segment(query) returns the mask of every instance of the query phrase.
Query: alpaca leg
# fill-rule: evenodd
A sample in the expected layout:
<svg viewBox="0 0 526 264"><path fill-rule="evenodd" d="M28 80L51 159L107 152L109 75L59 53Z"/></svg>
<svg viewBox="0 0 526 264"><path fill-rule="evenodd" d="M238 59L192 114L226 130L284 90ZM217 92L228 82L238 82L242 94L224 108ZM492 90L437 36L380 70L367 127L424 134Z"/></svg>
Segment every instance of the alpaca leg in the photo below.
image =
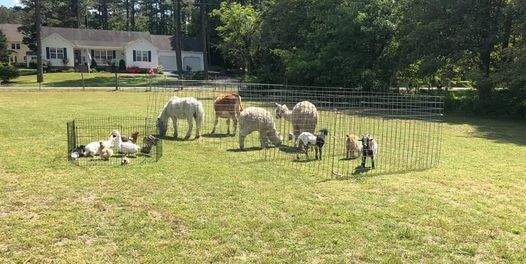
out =
<svg viewBox="0 0 526 264"><path fill-rule="evenodd" d="M262 135L262 134L261 132L259 136L261 148L264 149L267 147L268 137L266 135Z"/></svg>
<svg viewBox="0 0 526 264"><path fill-rule="evenodd" d="M241 150L245 149L244 148L244 146L245 136L240 134L239 137L239 145Z"/></svg>
<svg viewBox="0 0 526 264"><path fill-rule="evenodd" d="M188 130L184 139L186 140L190 138L192 130L193 130L193 117L189 117L188 119L187 117L188 126Z"/></svg>
<svg viewBox="0 0 526 264"><path fill-rule="evenodd" d="M226 123L227 121L227 135L230 135L230 117L228 117Z"/></svg>
<svg viewBox="0 0 526 264"><path fill-rule="evenodd" d="M200 138L201 132L201 127L202 123L200 122L198 122L197 118L196 121L196 134L195 139L196 139Z"/></svg>
<svg viewBox="0 0 526 264"><path fill-rule="evenodd" d="M375 158L373 154L371 157L372 169L375 169Z"/></svg>
<svg viewBox="0 0 526 264"><path fill-rule="evenodd" d="M315 158L317 161L318 157L319 147L315 146Z"/></svg>
<svg viewBox="0 0 526 264"><path fill-rule="evenodd" d="M173 126L174 132L174 138L178 138L177 120L175 117L173 118L172 119Z"/></svg>
<svg viewBox="0 0 526 264"><path fill-rule="evenodd" d="M219 120L219 117L216 113L214 124L213 129L211 133L211 134L215 134L216 130Z"/></svg>
<svg viewBox="0 0 526 264"><path fill-rule="evenodd" d="M236 115L234 115L232 119L233 119L234 128L234 132L233 134L234 136L237 132L238 124L238 119Z"/></svg>

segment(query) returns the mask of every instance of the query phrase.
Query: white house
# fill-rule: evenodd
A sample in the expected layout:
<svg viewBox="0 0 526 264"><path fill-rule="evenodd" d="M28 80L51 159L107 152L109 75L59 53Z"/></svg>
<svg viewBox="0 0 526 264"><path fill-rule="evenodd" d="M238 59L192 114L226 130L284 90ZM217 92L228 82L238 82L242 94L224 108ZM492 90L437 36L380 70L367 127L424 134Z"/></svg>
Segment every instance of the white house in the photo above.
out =
<svg viewBox="0 0 526 264"><path fill-rule="evenodd" d="M28 60L27 52L31 53L29 49L26 45L22 43L23 39L23 35L19 32L18 33L18 28L21 24L0 24L0 30L6 35L7 41L7 47L10 52L9 59L9 63L26 63Z"/></svg>
<svg viewBox="0 0 526 264"><path fill-rule="evenodd" d="M73 67L77 65L90 65L93 58L99 66L114 63L118 65L120 60L124 60L127 67L153 68L159 65L166 70L177 70L176 61L176 56L171 44L173 36L163 35L153 35L147 32L114 31L104 30L49 27L42 27L42 36L43 57L53 66L60 66ZM182 55L183 71L203 71L203 54L201 46L197 40L190 38L185 38L182 42Z"/></svg>
<svg viewBox="0 0 526 264"><path fill-rule="evenodd" d="M173 37L166 35L154 35L147 32L116 31L104 30L50 27L42 27L42 41L43 59L52 66L59 67L74 67L78 65L90 65L93 58L98 65L108 65L112 63L119 64L120 60L124 60L127 67L154 68L160 65L166 70L173 71L177 70L176 56L171 44ZM200 42L192 38L183 38L182 43L182 63L184 71L203 71L203 54ZM16 29L21 25L15 24L0 24L0 27L8 39L8 46L14 45L13 62L27 62L32 53L22 42L22 36Z"/></svg>

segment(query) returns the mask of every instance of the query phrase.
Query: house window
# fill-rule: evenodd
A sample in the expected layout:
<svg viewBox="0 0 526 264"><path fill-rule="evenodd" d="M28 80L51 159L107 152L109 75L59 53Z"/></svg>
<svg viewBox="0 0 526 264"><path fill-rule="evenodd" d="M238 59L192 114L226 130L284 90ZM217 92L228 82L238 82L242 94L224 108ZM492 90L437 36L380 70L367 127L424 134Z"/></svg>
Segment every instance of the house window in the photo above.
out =
<svg viewBox="0 0 526 264"><path fill-rule="evenodd" d="M97 62L102 63L106 63L106 62L114 59L113 56L113 51L111 50L94 50L93 53L94 58Z"/></svg>
<svg viewBox="0 0 526 264"><path fill-rule="evenodd" d="M151 62L150 58L149 57L149 51L147 51L135 50L135 61Z"/></svg>
<svg viewBox="0 0 526 264"><path fill-rule="evenodd" d="M15 43L12 43L11 45L11 49L14 50L16 46Z"/></svg>
<svg viewBox="0 0 526 264"><path fill-rule="evenodd" d="M64 57L64 52L63 48L49 48L50 56L51 59L63 59Z"/></svg>
<svg viewBox="0 0 526 264"><path fill-rule="evenodd" d="M27 57L25 55L23 58L24 62L26 62L27 61Z"/></svg>
<svg viewBox="0 0 526 264"><path fill-rule="evenodd" d="M16 49L20 50L20 44L16 44Z"/></svg>

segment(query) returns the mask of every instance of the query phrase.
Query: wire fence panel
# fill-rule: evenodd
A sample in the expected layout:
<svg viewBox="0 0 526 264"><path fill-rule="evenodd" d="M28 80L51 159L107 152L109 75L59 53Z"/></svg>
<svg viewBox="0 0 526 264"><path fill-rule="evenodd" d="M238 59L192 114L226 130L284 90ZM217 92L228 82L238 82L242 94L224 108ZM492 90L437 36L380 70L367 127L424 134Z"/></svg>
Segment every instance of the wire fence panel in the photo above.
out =
<svg viewBox="0 0 526 264"><path fill-rule="evenodd" d="M130 164L139 164L149 162L157 162L162 156L162 140L153 141L151 136L156 137L156 128L152 125L153 121L146 118L128 117L113 117L111 118L99 118L74 120L67 123L68 152L68 159L75 164L82 166L97 166L120 165L125 155ZM121 137L122 141L134 142L140 149L134 153L123 154L119 141L114 139L113 135L118 133ZM98 151L97 145L101 143L108 146L110 141L113 146L111 147L113 154L107 160L102 157ZM94 155L87 155L87 149L90 144L95 147Z"/></svg>
<svg viewBox="0 0 526 264"><path fill-rule="evenodd" d="M437 165L440 159L441 135L444 103L442 97L423 95L408 95L391 92L375 92L335 87L314 87L259 84L218 83L194 81L178 81L149 89L148 98L147 119L152 121L151 126L159 128L159 124L166 125L164 140L184 141L188 131L189 139L195 144L213 144L224 150L243 153L256 152L259 159L271 161L284 166L294 166L300 171L323 174L333 177L346 177L363 174L379 174L431 168ZM178 121L174 122L162 114L169 101L178 103L189 98L194 98L203 114L202 120L198 118L195 109L186 114L180 113L184 107L170 114ZM374 155L367 154L363 149L362 141L364 137L373 140L375 145ZM302 145L298 138L310 138L310 143ZM359 141L351 156L352 142ZM177 138L175 138L174 124L177 128ZM375 165L372 169L372 156L374 156ZM316 159L316 150L322 152Z"/></svg>

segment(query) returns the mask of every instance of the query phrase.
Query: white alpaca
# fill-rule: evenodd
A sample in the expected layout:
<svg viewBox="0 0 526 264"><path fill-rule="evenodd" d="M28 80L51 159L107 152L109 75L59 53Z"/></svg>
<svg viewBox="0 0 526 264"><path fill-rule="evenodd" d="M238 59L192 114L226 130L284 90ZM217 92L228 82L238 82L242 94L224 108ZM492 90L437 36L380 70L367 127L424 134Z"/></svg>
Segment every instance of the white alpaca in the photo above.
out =
<svg viewBox="0 0 526 264"><path fill-rule="evenodd" d="M165 136L167 131L168 119L171 118L173 123L174 131L174 137L177 138L178 136L177 123L177 119L182 118L186 118L188 123L188 130L186 134L185 139L189 139L193 128L193 120L195 117L196 125L196 139L200 137L200 132L201 128L204 118L204 111L202 103L196 99L191 97L181 98L174 96L167 102L157 119L157 125L158 131L160 136Z"/></svg>
<svg viewBox="0 0 526 264"><path fill-rule="evenodd" d="M293 125L293 133L295 140L303 132L308 132L314 134L315 130L316 130L318 114L315 105L308 101L303 101L296 104L292 110L289 110L287 106L276 103L276 118L279 119L282 117Z"/></svg>
<svg viewBox="0 0 526 264"><path fill-rule="evenodd" d="M129 154L134 154L138 152L140 150L140 146L137 145L131 142L132 141L124 142L122 141L122 137L119 131L115 130L112 132L112 136L115 138L116 146L118 150L118 151L126 155Z"/></svg>
<svg viewBox="0 0 526 264"><path fill-rule="evenodd" d="M274 121L270 112L262 108L256 107L250 107L241 112L239 120L240 131L239 132L239 141L240 149L244 149L244 143L246 136L254 131L258 131L260 140L261 148L266 148L269 140L276 146L280 146L282 141L281 137L277 131Z"/></svg>

